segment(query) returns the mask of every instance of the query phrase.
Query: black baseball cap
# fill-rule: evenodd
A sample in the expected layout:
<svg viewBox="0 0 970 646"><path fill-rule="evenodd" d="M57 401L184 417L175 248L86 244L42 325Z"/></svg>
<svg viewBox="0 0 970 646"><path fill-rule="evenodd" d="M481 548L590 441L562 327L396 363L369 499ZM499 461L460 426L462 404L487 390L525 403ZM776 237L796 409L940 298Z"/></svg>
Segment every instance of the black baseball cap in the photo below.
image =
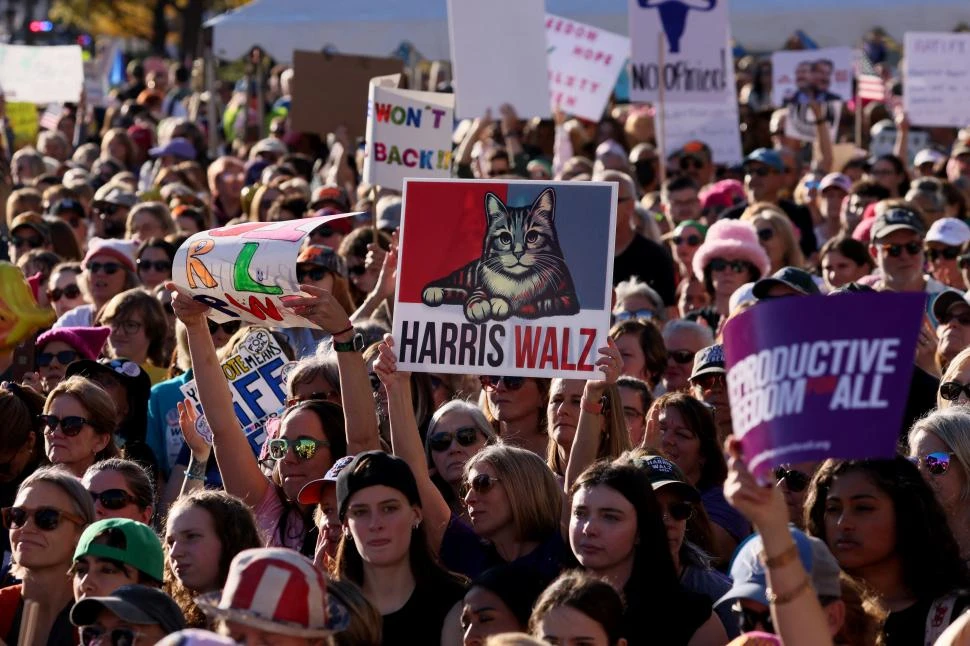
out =
<svg viewBox="0 0 970 646"><path fill-rule="evenodd" d="M420 505L420 498L415 477L407 463L403 460L379 450L375 450L358 454L340 473L337 479L336 492L340 519L344 518L350 498L356 492L369 487L383 485L400 491L412 505Z"/></svg>
<svg viewBox="0 0 970 646"><path fill-rule="evenodd" d="M790 288L803 295L819 295L820 291L811 274L799 268L788 266L777 271L771 276L757 281L752 288L753 296L759 300L763 300L769 297L769 293L772 287L783 286Z"/></svg>
<svg viewBox="0 0 970 646"><path fill-rule="evenodd" d="M877 216L871 230L871 239L875 241L889 234L899 230L911 230L921 237L925 237L926 231L925 225L921 217L915 212L907 208L899 207L888 208L884 213Z"/></svg>
<svg viewBox="0 0 970 646"><path fill-rule="evenodd" d="M186 627L185 618L180 608L171 597L158 589L140 585L127 585L117 588L110 596L85 598L75 604L70 611L70 620L73 625L81 627L94 624L103 610L108 610L124 621L134 624L157 624L167 633L178 632Z"/></svg>

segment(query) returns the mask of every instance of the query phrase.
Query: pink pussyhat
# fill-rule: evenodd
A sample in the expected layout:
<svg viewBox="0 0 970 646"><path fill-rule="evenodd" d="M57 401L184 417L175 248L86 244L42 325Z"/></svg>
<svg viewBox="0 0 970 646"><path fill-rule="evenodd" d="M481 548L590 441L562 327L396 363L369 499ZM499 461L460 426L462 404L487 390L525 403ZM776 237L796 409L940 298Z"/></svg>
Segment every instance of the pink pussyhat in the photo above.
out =
<svg viewBox="0 0 970 646"><path fill-rule="evenodd" d="M82 359L94 360L98 358L105 343L110 333L110 327L60 327L51 329L41 334L37 339L35 347L39 350L52 341L60 341L72 347L80 354Z"/></svg>

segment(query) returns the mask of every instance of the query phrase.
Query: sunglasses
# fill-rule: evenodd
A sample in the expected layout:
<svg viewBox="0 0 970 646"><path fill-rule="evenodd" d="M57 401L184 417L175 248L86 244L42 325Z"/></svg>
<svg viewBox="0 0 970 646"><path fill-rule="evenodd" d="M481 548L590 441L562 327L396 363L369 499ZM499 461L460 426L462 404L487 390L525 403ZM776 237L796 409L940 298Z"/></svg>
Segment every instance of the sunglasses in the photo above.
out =
<svg viewBox="0 0 970 646"><path fill-rule="evenodd" d="M647 309L639 309L641 310L632 311L624 310L614 313L614 318L617 322L635 319L644 319L649 320L654 318L654 314L653 310Z"/></svg>
<svg viewBox="0 0 970 646"><path fill-rule="evenodd" d="M712 390L715 386L726 387L726 383L724 374L718 373L708 373L691 379L692 383L704 390Z"/></svg>
<svg viewBox="0 0 970 646"><path fill-rule="evenodd" d="M61 298L65 297L69 299L76 299L80 297L81 293L79 288L75 283L62 289L60 288L56 288L52 290L48 290L47 293L48 299L52 302L57 302L61 300Z"/></svg>
<svg viewBox="0 0 970 646"><path fill-rule="evenodd" d="M922 244L919 242L914 241L904 244L893 244L883 243L881 247L884 253L891 257L896 258L900 257L904 250L910 255L913 256L919 255L923 249Z"/></svg>
<svg viewBox="0 0 970 646"><path fill-rule="evenodd" d="M112 216L119 211L120 206L112 204L101 204L93 208L95 213L99 214L102 220L105 219L105 216Z"/></svg>
<svg viewBox="0 0 970 646"><path fill-rule="evenodd" d="M963 384L953 381L941 383L938 390L941 398L947 401L957 401L960 397L961 393L965 394L970 399L970 384Z"/></svg>
<svg viewBox="0 0 970 646"><path fill-rule="evenodd" d="M666 507L664 514L664 517L668 517L676 521L687 521L693 514L693 506L687 502L675 502Z"/></svg>
<svg viewBox="0 0 970 646"><path fill-rule="evenodd" d="M307 395L301 396L294 396L287 399L287 407L292 407L304 401L327 401L340 394L338 391L321 391L317 392L313 392Z"/></svg>
<svg viewBox="0 0 970 646"><path fill-rule="evenodd" d="M757 167L755 168L748 168L744 170L745 174L749 176L766 177L776 173L776 170L766 167Z"/></svg>
<svg viewBox="0 0 970 646"><path fill-rule="evenodd" d="M62 432L65 436L72 437L77 436L89 422L86 418L79 416L68 416L61 418L54 415L40 415L39 419L45 425L47 434L52 434L60 426Z"/></svg>
<svg viewBox="0 0 970 646"><path fill-rule="evenodd" d="M120 510L130 504L137 504L138 500L130 493L122 489L108 489L98 493L89 491L92 498L95 503L99 502L103 508L110 510Z"/></svg>
<svg viewBox="0 0 970 646"><path fill-rule="evenodd" d="M364 265L358 265L353 267L348 267L347 271L349 275L355 277L359 277L363 275L367 271Z"/></svg>
<svg viewBox="0 0 970 646"><path fill-rule="evenodd" d="M461 489L461 498L466 497L469 492L473 491L477 494L484 494L490 491L500 480L487 474L479 474L470 480L463 483Z"/></svg>
<svg viewBox="0 0 970 646"><path fill-rule="evenodd" d="M296 274L298 282L303 282L305 278L309 278L312 281L316 282L322 280L327 275L328 271L326 268L320 267L314 267L314 268L306 270L297 269Z"/></svg>
<svg viewBox="0 0 970 646"><path fill-rule="evenodd" d="M79 526L86 525L84 520L73 514L49 507L40 507L36 509L29 509L22 507L5 507L0 512L4 527L8 529L19 529L24 527L28 519L32 518L36 527L43 531L53 531L58 527L62 519L72 522Z"/></svg>
<svg viewBox="0 0 970 646"><path fill-rule="evenodd" d="M685 237L681 236L676 236L670 239L675 246L680 246L685 245L692 247L696 247L703 243L700 236L692 234Z"/></svg>
<svg viewBox="0 0 970 646"><path fill-rule="evenodd" d="M312 233L311 231L311 236L328 237L334 235L335 231L331 226L327 225L323 225L315 229Z"/></svg>
<svg viewBox="0 0 970 646"><path fill-rule="evenodd" d="M13 236L11 240L12 245L16 248L28 247L31 249L36 249L42 246L44 243L42 239L34 237L27 237Z"/></svg>
<svg viewBox="0 0 970 646"><path fill-rule="evenodd" d="M758 229L757 234L760 241L765 242L772 240L776 232L771 228L765 228L763 229Z"/></svg>
<svg viewBox="0 0 970 646"><path fill-rule="evenodd" d="M55 353L43 352L37 354L36 359L37 366L42 367L47 367L56 359L61 366L66 366L78 359L78 353L72 350L68 350Z"/></svg>
<svg viewBox="0 0 970 646"><path fill-rule="evenodd" d="M117 628L107 631L99 626L86 626L81 628L80 633L80 639L82 646L91 646L97 642L104 643L104 637L107 635L111 646L130 646L135 643L135 640L144 634L127 627Z"/></svg>
<svg viewBox="0 0 970 646"><path fill-rule="evenodd" d="M111 262L102 263L92 262L87 265L89 273L98 273L102 271L108 275L113 275L123 267L119 263Z"/></svg>
<svg viewBox="0 0 970 646"><path fill-rule="evenodd" d="M504 383L505 388L510 391L514 391L522 388L525 382L526 377L492 376L481 376L480 379L482 386L488 393L496 390L500 383Z"/></svg>
<svg viewBox="0 0 970 646"><path fill-rule="evenodd" d="M928 473L934 476L939 476L947 472L950 466L951 458L955 456L955 453L949 452L933 452L921 457L914 456L907 458L919 468L921 462Z"/></svg>
<svg viewBox="0 0 970 646"><path fill-rule="evenodd" d="M169 261L161 260L155 261L151 261L139 259L137 263L139 270L147 270L152 269L157 272L164 273L170 272L172 268L172 263Z"/></svg>
<svg viewBox="0 0 970 646"><path fill-rule="evenodd" d="M960 249L957 247L948 247L941 250L942 249L927 248L925 251L927 259L931 262L934 262L940 259L949 260L956 260L960 255Z"/></svg>
<svg viewBox="0 0 970 646"><path fill-rule="evenodd" d="M777 482L784 482L789 491L796 493L804 491L807 487L810 481L810 477L808 474L795 470L786 469L784 466L779 466L774 471L774 475Z"/></svg>
<svg viewBox="0 0 970 646"><path fill-rule="evenodd" d="M668 352L668 357L672 359L675 363L682 364L688 364L693 362L696 352L685 350L674 350Z"/></svg>
<svg viewBox="0 0 970 646"><path fill-rule="evenodd" d="M294 440L283 438L270 440L268 447L270 457L274 460L278 461L284 459L292 447L298 459L302 461L306 461L312 459L317 451L321 447L329 447L330 443L327 441L316 440L311 438L302 437Z"/></svg>
<svg viewBox="0 0 970 646"><path fill-rule="evenodd" d="M685 157L680 160L679 165L680 169L685 171L691 169L696 170L700 170L704 168L703 162L695 157Z"/></svg>
<svg viewBox="0 0 970 646"><path fill-rule="evenodd" d="M443 452L449 449L452 445L453 441L457 441L460 446L467 447L474 445L478 438L478 429L471 427L464 427L452 432L443 431L434 433L429 439L429 446L432 451L439 452Z"/></svg>
<svg viewBox="0 0 970 646"><path fill-rule="evenodd" d="M721 272L729 269L735 273L739 274L747 271L749 265L745 261L739 260L728 261L721 258L715 258L710 261L709 266L712 272Z"/></svg>
<svg viewBox="0 0 970 646"><path fill-rule="evenodd" d="M762 630L770 633L774 633L774 628L770 610L760 611L749 609L738 604L733 608L737 615L739 628L742 633L753 632L753 631Z"/></svg>
<svg viewBox="0 0 970 646"><path fill-rule="evenodd" d="M970 311L964 311L958 314L954 314L947 312L939 318L939 324L944 325L952 322L956 322L961 325L970 326Z"/></svg>
<svg viewBox="0 0 970 646"><path fill-rule="evenodd" d="M229 321L222 323L217 323L207 318L207 323L210 335L214 335L220 328L228 335L231 336L239 330L241 326L241 322L237 320L233 321Z"/></svg>

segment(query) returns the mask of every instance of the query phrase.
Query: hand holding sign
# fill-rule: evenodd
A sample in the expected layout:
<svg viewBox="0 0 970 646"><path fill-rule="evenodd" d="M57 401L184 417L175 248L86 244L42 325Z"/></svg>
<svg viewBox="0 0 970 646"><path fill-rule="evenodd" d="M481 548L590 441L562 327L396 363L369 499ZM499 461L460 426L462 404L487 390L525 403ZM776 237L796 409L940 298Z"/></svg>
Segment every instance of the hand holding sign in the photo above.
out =
<svg viewBox="0 0 970 646"><path fill-rule="evenodd" d="M775 525L784 530L787 526L789 516L786 503L780 488L773 481L762 486L748 469L742 457L741 441L731 436L725 441L725 452L728 457L728 474L724 484L724 493L726 500L751 522L760 533Z"/></svg>
<svg viewBox="0 0 970 646"><path fill-rule="evenodd" d="M173 282L170 281L166 283L165 288L172 293L171 302L172 308L176 318L188 327L198 323L204 323L207 315L210 309L208 305L194 299L189 295L185 293Z"/></svg>
<svg viewBox="0 0 970 646"><path fill-rule="evenodd" d="M348 316L342 305L333 296L330 291L311 285L302 285L301 288L307 295L288 297L284 305L296 314L315 324L320 328L332 334L345 330L351 326Z"/></svg>
<svg viewBox="0 0 970 646"><path fill-rule="evenodd" d="M598 349L600 356L595 365L597 370L601 371L603 376L597 379L590 379L585 382L584 396L594 401L602 397L608 386L615 384L623 369L623 362L622 357L613 339L609 337L607 346Z"/></svg>
<svg viewBox="0 0 970 646"><path fill-rule="evenodd" d="M402 386L408 385L411 373L397 370L397 361L393 350L394 344L393 336L388 334L378 346L378 356L373 365L374 371L389 393L396 391Z"/></svg>

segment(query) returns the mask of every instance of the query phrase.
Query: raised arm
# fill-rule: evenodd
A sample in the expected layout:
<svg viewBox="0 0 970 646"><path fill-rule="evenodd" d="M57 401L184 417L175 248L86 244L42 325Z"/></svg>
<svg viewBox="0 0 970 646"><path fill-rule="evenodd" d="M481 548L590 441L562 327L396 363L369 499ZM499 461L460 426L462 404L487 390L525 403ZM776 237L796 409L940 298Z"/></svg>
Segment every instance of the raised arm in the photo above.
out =
<svg viewBox="0 0 970 646"><path fill-rule="evenodd" d="M832 137L828 122L824 119L824 115L821 104L814 99L811 104L811 108L815 119L816 131L816 139L818 143L819 158L817 161L818 168L824 175L834 171L832 167L833 163L833 154Z"/></svg>
<svg viewBox="0 0 970 646"><path fill-rule="evenodd" d="M170 282L165 287L173 292L172 301L173 310L187 329L190 355L197 389L202 408L213 434L213 447L226 491L240 498L253 507L264 497L269 484L259 466L234 412L232 398L228 383L223 372L206 322L207 306L182 293L175 284Z"/></svg>
<svg viewBox="0 0 970 646"><path fill-rule="evenodd" d="M379 355L374 364L374 370L384 385L388 396L388 408L392 449L394 454L408 463L417 482L422 505L423 518L433 554L439 553L445 531L450 521L451 515L450 507L432 481L411 401L410 373L398 371L393 350L393 338L387 334L379 347Z"/></svg>
<svg viewBox="0 0 970 646"><path fill-rule="evenodd" d="M179 492L179 496L185 495L192 491L204 488L207 462L211 453L211 447L197 430L198 415L194 406L187 398L184 402L177 403L180 430L186 443L190 450L190 458L188 467L183 472L184 477Z"/></svg>
<svg viewBox="0 0 970 646"><path fill-rule="evenodd" d="M371 291L357 310L351 315L350 320L355 323L366 319L371 316L384 301L388 301L389 307L393 302L396 284L397 250L398 233L396 230L392 236L392 242L389 250L385 253L377 243L371 243L368 254L381 255L381 271L375 286Z"/></svg>

